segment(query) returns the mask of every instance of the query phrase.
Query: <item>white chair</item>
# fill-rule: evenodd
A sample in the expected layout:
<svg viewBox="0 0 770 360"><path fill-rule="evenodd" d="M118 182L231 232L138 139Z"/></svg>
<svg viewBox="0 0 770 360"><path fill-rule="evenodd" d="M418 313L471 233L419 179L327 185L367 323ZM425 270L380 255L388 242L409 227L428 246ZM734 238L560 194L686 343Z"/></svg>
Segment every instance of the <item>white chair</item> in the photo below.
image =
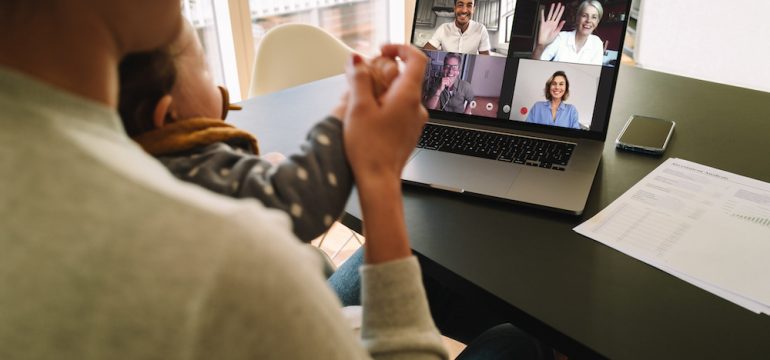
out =
<svg viewBox="0 0 770 360"><path fill-rule="evenodd" d="M268 31L259 44L256 53L249 93L249 97L270 93L309 82L344 73L346 63L354 51L335 37L319 27L305 24L283 24Z"/></svg>

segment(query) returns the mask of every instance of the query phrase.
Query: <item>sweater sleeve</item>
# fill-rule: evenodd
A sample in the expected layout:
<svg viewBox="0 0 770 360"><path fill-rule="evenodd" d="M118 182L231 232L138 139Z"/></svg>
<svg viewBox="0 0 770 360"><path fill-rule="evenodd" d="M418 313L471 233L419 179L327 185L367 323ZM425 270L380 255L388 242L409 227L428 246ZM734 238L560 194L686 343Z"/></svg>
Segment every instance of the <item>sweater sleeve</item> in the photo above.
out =
<svg viewBox="0 0 770 360"><path fill-rule="evenodd" d="M419 267L415 257L364 267L363 341L358 338L342 316L339 301L321 276L317 259L279 227L269 225L275 221L252 214L237 214L232 217L241 219L248 234L236 242L228 242L229 248L216 262L221 265L211 279L201 298L192 309L197 309L192 333L191 348L195 359L369 359L446 359L447 355L438 332L432 322L422 287ZM259 235L252 231L259 229Z"/></svg>
<svg viewBox="0 0 770 360"><path fill-rule="evenodd" d="M161 157L161 161L176 176L182 180L195 183L217 193L240 198L255 198L268 207L283 210L291 216L294 233L302 240L308 242L321 234L342 214L353 185L352 172L344 154L341 120L328 116L311 129L299 153L290 156L279 164L275 165L257 155L247 153L224 143L216 143L185 154Z"/></svg>
<svg viewBox="0 0 770 360"><path fill-rule="evenodd" d="M412 257L375 265L365 265L361 267L363 316L362 335L364 345L373 357L386 357L390 359L402 358L417 359L442 359L448 356L436 327L431 317L427 299L421 279L421 272L417 258Z"/></svg>

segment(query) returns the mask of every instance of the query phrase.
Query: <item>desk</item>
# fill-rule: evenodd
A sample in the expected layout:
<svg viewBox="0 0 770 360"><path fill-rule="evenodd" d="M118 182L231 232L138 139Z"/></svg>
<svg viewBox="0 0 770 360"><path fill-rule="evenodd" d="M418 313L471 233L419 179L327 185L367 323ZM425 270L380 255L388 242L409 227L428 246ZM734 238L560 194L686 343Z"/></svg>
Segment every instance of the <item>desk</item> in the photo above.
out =
<svg viewBox="0 0 770 360"><path fill-rule="evenodd" d="M471 293L510 321L550 342L573 358L603 356L615 359L712 358L760 358L770 356L770 316L758 315L572 231L573 227L597 213L666 159L615 151L614 140L627 118L633 113L675 120L678 124L665 156L678 157L764 181L770 181L770 171L765 144L770 133L769 94L624 66L621 70L605 150L583 217L575 217L482 199L474 199L428 189L405 186L404 207L413 250L426 260L425 271L447 281L454 288ZM341 75L244 102L244 112L231 112L233 123L258 135L262 151L294 152L309 127L332 108L347 84ZM360 229L360 212L354 195L344 222Z"/></svg>

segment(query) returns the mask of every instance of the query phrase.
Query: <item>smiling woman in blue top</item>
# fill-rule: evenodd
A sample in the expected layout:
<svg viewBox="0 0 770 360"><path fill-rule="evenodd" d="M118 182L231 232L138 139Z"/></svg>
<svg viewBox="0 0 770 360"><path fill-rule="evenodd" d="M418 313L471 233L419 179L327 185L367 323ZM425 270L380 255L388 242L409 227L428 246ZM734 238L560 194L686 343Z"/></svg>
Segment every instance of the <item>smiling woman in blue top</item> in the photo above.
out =
<svg viewBox="0 0 770 360"><path fill-rule="evenodd" d="M578 112L575 106L570 104L565 103L569 95L569 81L564 71L556 71L546 82L544 91L547 101L536 102L531 108L527 117L526 121L532 123L580 129Z"/></svg>

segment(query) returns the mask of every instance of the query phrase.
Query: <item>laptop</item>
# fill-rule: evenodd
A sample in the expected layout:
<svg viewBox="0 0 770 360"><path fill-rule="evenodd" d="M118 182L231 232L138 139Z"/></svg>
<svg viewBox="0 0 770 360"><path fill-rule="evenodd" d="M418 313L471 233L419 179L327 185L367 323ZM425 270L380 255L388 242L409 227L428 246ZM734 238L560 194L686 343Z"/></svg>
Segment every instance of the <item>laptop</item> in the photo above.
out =
<svg viewBox="0 0 770 360"><path fill-rule="evenodd" d="M572 2L563 8L562 19L565 23L555 40L540 52L535 48L543 10L545 19L555 17L558 1L544 0L501 1L498 13L486 2L477 2L471 25L459 40L450 38L456 30L455 13L459 12L461 21L468 15L466 5L439 9L427 5L434 0L417 0L411 43L424 49L430 60L423 82L423 104L429 109L430 119L402 174L403 182L440 190L531 205L577 215L583 212L603 151L631 1L594 1ZM469 49L470 30L487 31L491 47L488 56ZM581 38L587 39L578 52L577 40Z"/></svg>

